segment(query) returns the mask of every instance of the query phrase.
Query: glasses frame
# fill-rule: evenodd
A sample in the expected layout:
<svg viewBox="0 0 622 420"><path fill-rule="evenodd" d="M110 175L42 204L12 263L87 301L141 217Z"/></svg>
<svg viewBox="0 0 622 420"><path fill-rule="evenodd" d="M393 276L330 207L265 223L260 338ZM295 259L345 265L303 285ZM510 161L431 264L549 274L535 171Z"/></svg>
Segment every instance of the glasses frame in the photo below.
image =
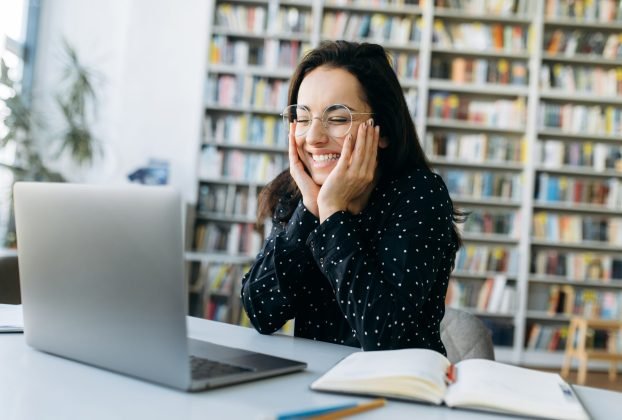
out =
<svg viewBox="0 0 622 420"><path fill-rule="evenodd" d="M286 117L285 115L287 110L293 107L297 107L305 109L309 114L311 116L310 120L309 125L302 133L295 133L294 135L297 137L301 137L306 135L310 129L312 124L312 120L319 119L324 130L325 134L332 138L332 136L328 132L329 128L327 126L325 122L325 115L328 110L336 106L340 106L346 109L350 113L351 117L350 121L350 125L344 135L338 137L344 137L348 135L352 127L354 120L354 115L374 115L374 112L353 112L347 105L339 103L335 103L328 106L323 110L321 117L314 117L310 109L305 105L292 104L287 106L279 115L283 118L286 128L289 134L289 126L290 122L285 121Z"/></svg>

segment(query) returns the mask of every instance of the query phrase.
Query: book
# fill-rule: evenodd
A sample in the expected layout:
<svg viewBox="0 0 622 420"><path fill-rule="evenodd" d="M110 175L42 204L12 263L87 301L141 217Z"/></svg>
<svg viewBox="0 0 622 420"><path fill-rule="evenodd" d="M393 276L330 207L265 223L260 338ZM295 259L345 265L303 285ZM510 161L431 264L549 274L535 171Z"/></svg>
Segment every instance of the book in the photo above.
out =
<svg viewBox="0 0 622 420"><path fill-rule="evenodd" d="M586 420L590 418L574 391L558 374L532 370L483 359L467 359L452 365L443 354L427 349L392 350L357 352L348 356L311 384L311 389L319 391L377 396L448 406L452 408L461 408L533 417L572 420Z"/></svg>

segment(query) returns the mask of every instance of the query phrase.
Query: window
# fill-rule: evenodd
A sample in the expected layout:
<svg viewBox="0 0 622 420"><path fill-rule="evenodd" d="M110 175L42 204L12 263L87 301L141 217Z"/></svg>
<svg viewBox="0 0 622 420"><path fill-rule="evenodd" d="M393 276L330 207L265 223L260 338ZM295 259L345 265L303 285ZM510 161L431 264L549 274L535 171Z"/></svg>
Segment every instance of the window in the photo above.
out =
<svg viewBox="0 0 622 420"><path fill-rule="evenodd" d="M9 0L0 3L0 57L8 68L8 77L12 82L0 81L0 140L7 135L8 129L5 124L6 118L10 113L6 103L7 99L15 95L17 89L27 96L30 89L30 81L23 76L31 69L32 61L24 52L32 50L25 47L31 42L28 36L28 24L32 24L33 20L29 20L29 7L31 2L27 0ZM15 164L16 154L15 146L12 142L3 147L0 142L0 248L12 244L13 240L7 233L10 229L10 209L11 203L10 196L13 179L12 171L5 166Z"/></svg>

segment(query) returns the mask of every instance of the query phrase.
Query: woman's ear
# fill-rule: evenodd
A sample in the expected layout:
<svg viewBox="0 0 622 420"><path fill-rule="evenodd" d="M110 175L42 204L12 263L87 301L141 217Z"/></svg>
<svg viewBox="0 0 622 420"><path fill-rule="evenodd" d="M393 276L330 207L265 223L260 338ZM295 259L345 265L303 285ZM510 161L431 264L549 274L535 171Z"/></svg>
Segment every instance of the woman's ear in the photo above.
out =
<svg viewBox="0 0 622 420"><path fill-rule="evenodd" d="M379 144L378 142L379 148L383 149L387 148L389 144L387 139L384 137L380 137L379 140Z"/></svg>

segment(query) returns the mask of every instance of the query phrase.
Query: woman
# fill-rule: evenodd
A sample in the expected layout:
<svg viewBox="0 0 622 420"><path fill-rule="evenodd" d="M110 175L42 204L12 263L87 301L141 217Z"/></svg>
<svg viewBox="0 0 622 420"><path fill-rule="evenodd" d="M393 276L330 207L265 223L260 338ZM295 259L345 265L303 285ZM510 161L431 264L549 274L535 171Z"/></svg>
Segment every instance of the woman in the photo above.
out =
<svg viewBox="0 0 622 420"><path fill-rule="evenodd" d="M277 330L288 320L295 318L295 336L375 350L414 347L428 348L446 354L439 332L448 281L460 240L454 223L458 218L443 180L431 171L419 143L401 88L384 49L380 45L339 41L325 43L305 56L293 75L284 119L289 125L289 167L261 191L258 220L273 216L273 229L244 280L241 294L243 305L252 323L260 333L269 334Z"/></svg>

